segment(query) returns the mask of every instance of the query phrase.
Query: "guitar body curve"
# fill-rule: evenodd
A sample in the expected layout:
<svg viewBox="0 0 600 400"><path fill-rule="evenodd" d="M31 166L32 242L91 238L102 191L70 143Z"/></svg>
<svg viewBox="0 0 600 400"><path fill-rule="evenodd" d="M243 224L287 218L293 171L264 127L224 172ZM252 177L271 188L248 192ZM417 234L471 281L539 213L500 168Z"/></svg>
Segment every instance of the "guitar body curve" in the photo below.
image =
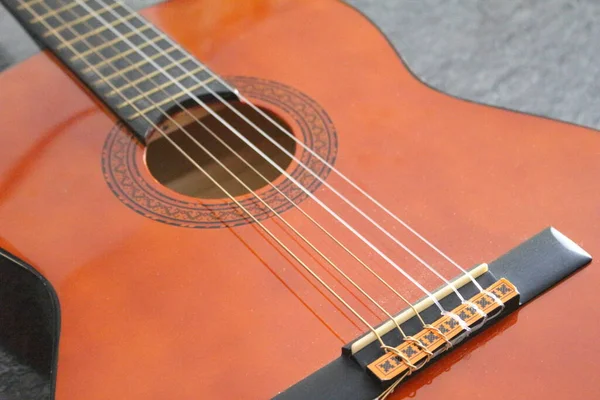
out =
<svg viewBox="0 0 600 400"><path fill-rule="evenodd" d="M0 246L32 264L55 288L60 304L61 326L56 399L271 398L338 356L341 347L366 331L355 317L347 313L254 224L215 227L191 226L145 215L132 195L129 205L116 191L107 151L110 136L124 143L133 140L111 113L48 54L42 53L0 75L0 116L4 124L0 142ZM222 76L253 83L242 93L280 114L299 136L312 116L293 117L280 96L277 103L252 92L260 82L270 94L284 89L318 108L334 165L466 267L492 260L548 225L556 226L593 255L599 253L600 139L596 131L555 121L466 102L435 91L415 79L382 34L365 17L337 0L258 0L249 1L175 0L149 8L142 14ZM600 312L594 306L600 274L594 263L402 385L393 398L403 398L415 391L418 398L465 397L493 399L600 397L591 362L600 356L600 345L596 339ZM130 165L135 165L142 186L173 202L195 202L159 185L144 169L143 147L133 144ZM297 210L285 209L282 214L308 237L317 230ZM413 301L420 297L419 291L381 264L381 271ZM333 234L352 245L357 240L341 226L330 225ZM317 204L306 198L301 203L315 218L324 215ZM265 221L276 233L287 235L281 224L271 218ZM424 273L420 277L428 288L442 284ZM344 182L331 174L326 179L335 186ZM442 272L450 278L458 273L448 266ZM357 226L365 225L358 216L347 217ZM324 192L325 201L340 201ZM294 250L306 251L296 242Z"/></svg>

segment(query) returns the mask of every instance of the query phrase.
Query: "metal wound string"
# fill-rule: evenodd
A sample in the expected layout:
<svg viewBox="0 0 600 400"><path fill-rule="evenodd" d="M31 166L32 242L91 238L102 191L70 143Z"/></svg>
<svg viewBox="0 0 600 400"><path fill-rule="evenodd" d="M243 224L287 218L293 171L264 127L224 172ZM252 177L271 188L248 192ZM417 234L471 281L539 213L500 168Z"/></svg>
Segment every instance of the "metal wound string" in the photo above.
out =
<svg viewBox="0 0 600 400"><path fill-rule="evenodd" d="M172 145L191 163L209 179L216 186L224 193L257 224L293 258L322 285L339 301L359 319L376 336L382 347L386 346L382 339L374 327L355 310L337 293L274 234L259 220L249 211L245 207L208 173L190 156L159 127L154 122L144 115L143 117ZM79 54L64 38L64 37L42 19L41 21L46 27L50 31L54 32L55 36L65 43L74 54ZM139 111L136 106L129 101L126 96L122 95L119 89L114 86L111 82L105 80L106 83L122 97L135 109ZM18 1L25 6L30 13L39 19L41 17L26 3L20 0ZM99 76L102 78L102 76L93 65L84 59L83 61ZM44 8L50 10L44 2ZM66 22L57 16L57 19L61 19L63 23Z"/></svg>

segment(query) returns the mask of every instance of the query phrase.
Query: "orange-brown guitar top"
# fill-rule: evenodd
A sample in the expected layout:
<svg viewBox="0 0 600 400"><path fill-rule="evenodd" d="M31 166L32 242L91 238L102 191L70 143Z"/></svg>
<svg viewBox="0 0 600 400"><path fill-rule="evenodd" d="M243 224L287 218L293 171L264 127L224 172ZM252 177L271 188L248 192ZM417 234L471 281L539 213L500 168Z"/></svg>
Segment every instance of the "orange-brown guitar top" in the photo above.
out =
<svg viewBox="0 0 600 400"><path fill-rule="evenodd" d="M32 264L55 287L60 303L61 327L56 398L60 400L149 399L268 399L340 356L340 347L366 330L254 224L218 229L198 229L162 223L128 208L107 183L102 166L109 134L129 140L128 133L115 130L116 118L49 54L42 53L0 75L0 246ZM337 132L335 166L463 265L470 266L494 259L545 227L554 225L593 255L600 253L600 135L594 130L466 102L435 91L413 77L381 32L356 10L336 0L175 0L147 9L142 13L200 60L224 77L252 77L281 83L311 98L325 110ZM600 398L595 365L600 356L599 268L594 263L402 385L390 398L401 399L415 392L418 399L465 398L490 400ZM289 209L283 215L308 237L319 232L298 210ZM414 302L423 294L392 270L387 272L390 281ZM143 170L139 171L150 188L182 201L195 201L165 189ZM351 245L358 243L349 231L331 223L332 234ZM325 215L315 202L307 198L302 207L316 217ZM441 285L434 277L423 273L417 277L430 289ZM264 224L284 236L281 224L271 218ZM317 194L335 205L336 199L330 193L317 190ZM143 166L143 146L135 145L135 155ZM349 215L350 222L363 229L364 219ZM336 186L342 181L331 174L327 181ZM449 267L442 272L451 277L458 273ZM286 121L297 132L299 128L289 117ZM358 201L360 207L374 207L367 201ZM377 300L393 301L383 292ZM368 313L371 323L383 320ZM342 251L331 246L334 257Z"/></svg>

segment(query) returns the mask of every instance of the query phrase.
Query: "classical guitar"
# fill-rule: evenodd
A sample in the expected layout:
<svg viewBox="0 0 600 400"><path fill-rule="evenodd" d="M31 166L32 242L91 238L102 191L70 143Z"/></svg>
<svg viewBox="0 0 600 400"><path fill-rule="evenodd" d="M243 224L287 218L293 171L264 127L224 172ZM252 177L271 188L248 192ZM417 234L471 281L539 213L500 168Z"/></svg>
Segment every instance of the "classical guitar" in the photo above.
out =
<svg viewBox="0 0 600 400"><path fill-rule="evenodd" d="M432 90L411 75L379 30L354 9L337 0L174 0L142 11L143 17L117 0L1 0L46 51L0 74L0 343L16 357L49 377L56 399L330 399L334 400L475 398L494 399L600 398L595 363L599 355L597 294L600 272L588 263L599 250L600 136L590 129L466 102Z"/></svg>

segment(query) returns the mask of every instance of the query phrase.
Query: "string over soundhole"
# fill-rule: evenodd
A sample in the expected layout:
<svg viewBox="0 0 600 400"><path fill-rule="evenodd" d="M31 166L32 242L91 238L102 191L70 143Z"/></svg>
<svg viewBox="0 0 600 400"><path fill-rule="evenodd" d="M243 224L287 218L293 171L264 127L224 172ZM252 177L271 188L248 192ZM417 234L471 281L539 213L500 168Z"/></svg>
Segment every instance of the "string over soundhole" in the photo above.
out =
<svg viewBox="0 0 600 400"><path fill-rule="evenodd" d="M140 214L162 223L192 228L221 228L242 225L250 223L242 210L200 172L179 155L174 162L179 164L163 171L163 164L169 165L169 160L161 153L161 141L166 152L171 151L174 159L173 147L159 134L149 135L148 150L118 125L108 136L104 147L102 163L108 185L122 202ZM251 180L257 175L243 176L242 182L255 191L279 214L294 206L285 197L292 199L295 204L301 204L309 195L287 178L279 175L284 171L313 193L330 172L326 164L319 162L312 153L300 148L294 138L298 139L308 148L331 165L335 163L337 152L337 135L334 125L324 109L311 98L291 87L276 82L247 77L227 77L227 81L236 87L246 98L259 99L259 109L291 131L296 137L283 136L283 132L272 132L273 124L269 127L263 127L270 139L313 169L314 175L295 162L290 164L290 157L280 150L271 155L280 171L260 156L248 160L253 167L266 176L267 180ZM252 195L243 195L248 191L235 179L222 179L231 176L222 170L218 181L229 192L248 210L260 220L269 218L274 214ZM194 135L199 137L211 152L225 150L218 140L209 141L213 136L200 127ZM247 144L240 146L240 139L228 130L220 138L238 152L247 149ZM178 188L176 176L185 177L190 172L202 180L188 191L185 184ZM269 139L250 136L248 141L264 152L271 153ZM190 107L185 109L211 126L216 118L205 110L198 114L199 109ZM232 165L239 158L227 159L222 152L217 159L234 168L237 173L243 172L246 167L243 163ZM240 123L241 117L229 118L226 114L233 111L222 105L215 113L228 122ZM175 107L169 116L186 124L194 119ZM159 125L171 124L168 137L174 137L178 143L181 134L166 116ZM256 117L255 109L244 115L255 124L261 123ZM198 161L207 162L206 153L196 149ZM182 143L193 144L190 140L183 138ZM245 106L239 103L228 103L228 105ZM249 158L249 154L240 154L244 158ZM187 116L187 121L180 113Z"/></svg>
<svg viewBox="0 0 600 400"><path fill-rule="evenodd" d="M161 126L178 145L197 162L202 166L202 170L198 169L163 137L153 132L146 151L146 163L152 175L163 185L181 194L202 199L224 199L229 197L205 175L209 174L232 196L242 196L266 186L275 181L281 176L280 172L243 141L228 127L201 107L197 106L184 111L179 109L171 116L172 120L166 120ZM258 131L221 103L216 102L209 105L215 113L267 155L283 169L287 169L291 162L290 158ZM269 136L291 153L295 153L295 141L247 105L236 100L229 104L258 126ZM265 109L261 109L289 131L293 130L282 118L272 111Z"/></svg>

